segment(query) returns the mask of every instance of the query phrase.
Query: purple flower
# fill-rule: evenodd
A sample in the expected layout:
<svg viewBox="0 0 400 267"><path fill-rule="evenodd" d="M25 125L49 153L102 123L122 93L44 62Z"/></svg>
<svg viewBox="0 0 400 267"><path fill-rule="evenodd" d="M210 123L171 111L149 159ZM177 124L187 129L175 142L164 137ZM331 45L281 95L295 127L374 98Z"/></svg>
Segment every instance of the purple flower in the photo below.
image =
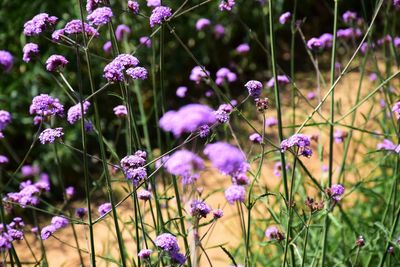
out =
<svg viewBox="0 0 400 267"><path fill-rule="evenodd" d="M346 39L351 39L356 37L360 37L362 34L361 30L359 29L352 28L349 28L345 29L338 29L337 32L337 38Z"/></svg>
<svg viewBox="0 0 400 267"><path fill-rule="evenodd" d="M332 46L333 39L333 35L330 33L326 33L322 34L319 38L319 40L322 44L324 49L325 48L331 48Z"/></svg>
<svg viewBox="0 0 400 267"><path fill-rule="evenodd" d="M148 48L150 48L152 45L151 39L150 38L146 36L141 36L143 37L140 37L139 41L141 45L143 45Z"/></svg>
<svg viewBox="0 0 400 267"><path fill-rule="evenodd" d="M186 259L185 255L181 253L173 251L173 252L170 253L170 255L172 262L177 263L180 265L183 265L185 263Z"/></svg>
<svg viewBox="0 0 400 267"><path fill-rule="evenodd" d="M124 76L124 75L123 71L131 67L135 67L139 64L139 60L135 57L129 54L122 54L118 56L114 59L114 60L105 66L104 71L103 77L105 77L108 81L109 82L115 82L122 81Z"/></svg>
<svg viewBox="0 0 400 267"><path fill-rule="evenodd" d="M235 0L221 0L220 4L219 5L219 9L222 11L231 11L232 9L235 5Z"/></svg>
<svg viewBox="0 0 400 267"><path fill-rule="evenodd" d="M346 131L343 131L339 129L337 129L336 131L335 129L334 137L335 143L343 143L345 138L349 135L348 134Z"/></svg>
<svg viewBox="0 0 400 267"><path fill-rule="evenodd" d="M54 216L51 221L51 223L55 228L57 230L63 228L68 225L69 221L65 217L59 216Z"/></svg>
<svg viewBox="0 0 400 267"><path fill-rule="evenodd" d="M49 57L46 62L46 69L51 72L58 71L56 70L60 71L69 63L67 59L63 56L59 55L53 55Z"/></svg>
<svg viewBox="0 0 400 267"><path fill-rule="evenodd" d="M217 142L215 143L206 145L206 146L203 152L209 159L214 167L218 169L222 174L234 176L238 174L247 172L248 164L244 155L238 148L227 143L223 142Z"/></svg>
<svg viewBox="0 0 400 267"><path fill-rule="evenodd" d="M233 82L237 80L237 75L233 72L232 72L227 68L222 68L218 70L216 74L216 83L217 85L221 85L225 82Z"/></svg>
<svg viewBox="0 0 400 267"><path fill-rule="evenodd" d="M394 45L397 49L398 48L400 47L400 37L395 37L393 40Z"/></svg>
<svg viewBox="0 0 400 267"><path fill-rule="evenodd" d="M148 73L146 69L142 67L134 67L136 68L131 68L127 69L126 73L133 79L136 80L140 79L142 80L146 80L148 75Z"/></svg>
<svg viewBox="0 0 400 267"><path fill-rule="evenodd" d="M157 236L154 242L157 247L166 252L177 252L179 251L179 247L176 239L175 236L172 235L168 233L164 233Z"/></svg>
<svg viewBox="0 0 400 267"><path fill-rule="evenodd" d="M391 141L387 139L384 139L382 142L377 144L377 150L387 150L392 151L390 150L395 150L397 146Z"/></svg>
<svg viewBox="0 0 400 267"><path fill-rule="evenodd" d="M65 25L64 29L64 33L67 35L78 34L83 32L82 27L82 21L77 19L73 20L72 20ZM85 33L89 36L98 36L99 34L97 30L88 24L87 23L83 23L84 26L83 26Z"/></svg>
<svg viewBox="0 0 400 267"><path fill-rule="evenodd" d="M319 38L311 38L311 39L307 41L307 48L313 51L318 51L324 48L324 45Z"/></svg>
<svg viewBox="0 0 400 267"><path fill-rule="evenodd" d="M396 8L400 8L400 0L393 0L393 4L395 7Z"/></svg>
<svg viewBox="0 0 400 267"><path fill-rule="evenodd" d="M211 130L209 126L207 125L203 125L199 127L199 135L201 138L205 138L210 134Z"/></svg>
<svg viewBox="0 0 400 267"><path fill-rule="evenodd" d="M14 240L23 240L24 235L22 231L15 229L8 229L7 234Z"/></svg>
<svg viewBox="0 0 400 267"><path fill-rule="evenodd" d="M130 28L126 25L122 24L120 25L118 25L116 29L115 34L117 40L120 41L122 40L124 35L128 37L131 32Z"/></svg>
<svg viewBox="0 0 400 267"><path fill-rule="evenodd" d="M87 0L86 9L88 13L94 12L92 11L94 10L100 5L101 1L102 0Z"/></svg>
<svg viewBox="0 0 400 267"><path fill-rule="evenodd" d="M262 90L262 86L263 87L261 82L256 80L250 80L244 85L247 89L249 93L249 95L255 98L258 98L261 94Z"/></svg>
<svg viewBox="0 0 400 267"><path fill-rule="evenodd" d="M216 122L216 118L211 108L205 105L199 104L189 104L182 107L177 111L169 111L164 114L161 118L159 122L160 127L165 131L172 132L175 137L180 137L184 133L191 133L197 130L200 126L205 125L211 125Z"/></svg>
<svg viewBox="0 0 400 267"><path fill-rule="evenodd" d="M229 105L223 104L221 105L220 105L218 109L214 112L216 118L219 123L223 124L228 122L230 117L230 113L232 110Z"/></svg>
<svg viewBox="0 0 400 267"><path fill-rule="evenodd" d="M213 210L213 215L214 219L218 219L224 216L222 215L224 214L222 209L217 209Z"/></svg>
<svg viewBox="0 0 400 267"><path fill-rule="evenodd" d="M12 119L11 115L8 111L4 110L0 110L0 132L1 132L11 123Z"/></svg>
<svg viewBox="0 0 400 267"><path fill-rule="evenodd" d="M53 233L57 230L54 225L49 225L44 227L43 227L41 231L41 239L44 240L48 239Z"/></svg>
<svg viewBox="0 0 400 267"><path fill-rule="evenodd" d="M199 200L193 200L190 204L190 215L193 217L198 217L199 219L203 217L204 218L211 212L211 208L203 201Z"/></svg>
<svg viewBox="0 0 400 267"><path fill-rule="evenodd" d="M104 216L106 214L110 211L111 211L112 208L111 203L105 203L101 205L98 208L98 213L101 215L99 216Z"/></svg>
<svg viewBox="0 0 400 267"><path fill-rule="evenodd" d="M104 43L103 47L103 51L107 53L110 53L112 49L112 42L110 41L108 41Z"/></svg>
<svg viewBox="0 0 400 267"><path fill-rule="evenodd" d="M357 13L355 12L349 11L349 10L345 12L344 12L342 16L343 21L347 24L350 24L356 21L357 19Z"/></svg>
<svg viewBox="0 0 400 267"><path fill-rule="evenodd" d="M168 18L172 16L172 12L171 8L164 6L159 6L155 8L154 8L150 17L150 25L153 29L154 26L162 24L162 22L166 21Z"/></svg>
<svg viewBox="0 0 400 267"><path fill-rule="evenodd" d="M268 239L272 241L272 240L276 240L280 241L284 239L284 237L283 233L280 232L276 226L269 226L265 232L265 235L267 238Z"/></svg>
<svg viewBox="0 0 400 267"><path fill-rule="evenodd" d="M290 148L297 147L298 151L298 155L303 155L301 156L309 157L312 155L312 151L310 147L310 139L308 136L301 134L296 134L286 139L281 142L281 151L284 152Z"/></svg>
<svg viewBox="0 0 400 267"><path fill-rule="evenodd" d="M64 108L57 98L54 98L46 94L42 94L33 98L32 103L30 107L30 114L44 117L57 115L61 117L62 117L64 112Z"/></svg>
<svg viewBox="0 0 400 267"><path fill-rule="evenodd" d="M3 252L9 249L11 249L12 245L13 244L11 244L13 240L12 237L9 236L8 233L5 232L0 235L0 252Z"/></svg>
<svg viewBox="0 0 400 267"><path fill-rule="evenodd" d="M150 7L157 7L161 5L161 1L159 0L147 0L147 6Z"/></svg>
<svg viewBox="0 0 400 267"><path fill-rule="evenodd" d="M279 18L279 23L283 25L287 23L291 18L291 14L290 12L286 12L282 14L281 15Z"/></svg>
<svg viewBox="0 0 400 267"><path fill-rule="evenodd" d="M76 216L81 219L85 218L84 217L87 213L87 209L85 208L77 208L75 212Z"/></svg>
<svg viewBox="0 0 400 267"><path fill-rule="evenodd" d="M113 108L114 113L117 117L122 118L126 117L128 114L128 113L127 109L125 105L119 105Z"/></svg>
<svg viewBox="0 0 400 267"><path fill-rule="evenodd" d="M81 103L77 103L77 104L68 109L67 119L70 124L74 124L79 120L83 117L82 116ZM83 113L85 116L91 104L87 101L86 101L82 103L83 109Z"/></svg>
<svg viewBox="0 0 400 267"><path fill-rule="evenodd" d="M132 13L136 15L139 14L140 6L138 2L136 1L128 1L128 5L127 3L128 8Z"/></svg>
<svg viewBox="0 0 400 267"><path fill-rule="evenodd" d="M71 199L75 194L75 188L72 186L70 186L65 189L65 194L67 198L67 199Z"/></svg>
<svg viewBox="0 0 400 267"><path fill-rule="evenodd" d="M46 129L40 133L39 138L40 142L43 144L52 144L57 140L55 139L60 139L65 134L61 131L64 130L60 127L52 129L53 128L50 128Z"/></svg>
<svg viewBox="0 0 400 267"><path fill-rule="evenodd" d="M113 14L111 8L107 7L98 7L100 8L96 8L92 13L87 16L87 20L93 25L98 26L104 25L111 21L111 19L113 16Z"/></svg>
<svg viewBox="0 0 400 267"><path fill-rule="evenodd" d="M236 202L244 202L246 194L245 188L243 186L237 185L232 185L226 189L225 192L225 197L228 202L232 205Z"/></svg>
<svg viewBox="0 0 400 267"><path fill-rule="evenodd" d="M59 41L61 37L61 35L64 35L65 34L65 30L63 29L60 29L56 30L52 33L51 38L52 36L52 40L57 41Z"/></svg>
<svg viewBox="0 0 400 267"><path fill-rule="evenodd" d="M316 93L314 92L308 92L306 97L307 97L308 100L312 100L316 98Z"/></svg>
<svg viewBox="0 0 400 267"><path fill-rule="evenodd" d="M171 155L169 157L164 163L164 167L167 171L169 173L176 176L181 176L183 185L192 184L198 177L198 172L204 169L204 161L198 156L192 152L187 150L182 149L175 152Z"/></svg>
<svg viewBox="0 0 400 267"><path fill-rule="evenodd" d="M181 86L179 87L178 87L176 91L176 95L181 98L184 98L186 95L188 88L185 86Z"/></svg>
<svg viewBox="0 0 400 267"><path fill-rule="evenodd" d="M265 126L267 127L271 127L274 126L278 124L278 120L274 117L270 117L266 118L265 122Z"/></svg>
<svg viewBox="0 0 400 267"><path fill-rule="evenodd" d="M5 156L4 155L0 155L0 165L3 165L9 163L9 159Z"/></svg>
<svg viewBox="0 0 400 267"><path fill-rule="evenodd" d="M330 195L334 201L340 201L345 191L345 189L343 185L339 184L335 184L330 187L332 188L328 188L328 195Z"/></svg>
<svg viewBox="0 0 400 267"><path fill-rule="evenodd" d="M396 116L397 120L399 120L400 118L400 102L396 102L393 106L392 108L392 112L394 112Z"/></svg>
<svg viewBox="0 0 400 267"><path fill-rule="evenodd" d="M47 28L56 24L58 19L57 17L53 16L49 16L48 14L44 13L40 13L32 18L31 20L27 21L24 25L24 34L27 36L33 36L38 35L42 32Z"/></svg>
<svg viewBox="0 0 400 267"><path fill-rule="evenodd" d="M0 50L0 66L5 72L9 72L12 69L13 65L13 57L11 53L7 51L3 50Z"/></svg>
<svg viewBox="0 0 400 267"><path fill-rule="evenodd" d="M151 192L147 190L142 190L137 193L138 199L146 201L151 199Z"/></svg>
<svg viewBox="0 0 400 267"><path fill-rule="evenodd" d="M21 168L21 175L24 177L35 176L35 175L39 174L40 171L38 167L39 166L25 165Z"/></svg>
<svg viewBox="0 0 400 267"><path fill-rule="evenodd" d="M249 140L254 143L261 144L262 140L262 136L261 135L257 133L254 133L249 136Z"/></svg>
<svg viewBox="0 0 400 267"><path fill-rule="evenodd" d="M209 19L203 18L199 18L201 19L197 20L196 25L196 27L195 25L197 31L200 31L211 25L211 21Z"/></svg>
<svg viewBox="0 0 400 267"><path fill-rule="evenodd" d="M240 54L247 54L250 50L250 46L246 43L242 43L244 44L240 44L236 49L236 52Z"/></svg>
<svg viewBox="0 0 400 267"><path fill-rule="evenodd" d="M129 155L120 160L120 164L124 173L126 178L131 181L136 187L141 181L147 177L147 172L144 166L145 166L146 162L146 153L142 151L138 150L134 155Z"/></svg>
<svg viewBox="0 0 400 267"><path fill-rule="evenodd" d="M23 49L23 61L28 62L30 62L33 56L37 56L39 53L39 46L37 44L33 43L29 43L25 45Z"/></svg>
<svg viewBox="0 0 400 267"><path fill-rule="evenodd" d="M206 78L209 77L210 73L206 69L199 66L195 66L192 70L189 79L193 81L197 84L199 84L201 80Z"/></svg>
<svg viewBox="0 0 400 267"><path fill-rule="evenodd" d="M146 259L150 258L150 254L151 256L152 250L150 249L141 249L138 254L138 257L141 259Z"/></svg>
<svg viewBox="0 0 400 267"><path fill-rule="evenodd" d="M286 85L290 83L289 78L285 75L277 75L277 80L279 85ZM272 88L273 88L275 83L275 79L273 76L267 83L267 87Z"/></svg>
<svg viewBox="0 0 400 267"><path fill-rule="evenodd" d="M216 38L219 39L223 37L224 37L225 33L225 29L223 25L220 24L216 24L213 31Z"/></svg>

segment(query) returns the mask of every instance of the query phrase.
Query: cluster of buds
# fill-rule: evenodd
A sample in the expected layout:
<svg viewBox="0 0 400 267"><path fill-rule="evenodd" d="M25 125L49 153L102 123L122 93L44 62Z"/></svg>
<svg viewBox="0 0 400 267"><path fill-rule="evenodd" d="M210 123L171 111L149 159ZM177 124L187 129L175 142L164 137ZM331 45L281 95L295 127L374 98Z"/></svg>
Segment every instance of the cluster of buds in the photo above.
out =
<svg viewBox="0 0 400 267"><path fill-rule="evenodd" d="M262 113L263 113L270 107L269 103L269 99L267 98L262 98L264 99L258 98L256 99L255 100L256 106L258 111Z"/></svg>
<svg viewBox="0 0 400 267"><path fill-rule="evenodd" d="M305 205L309 208L311 212L319 211L323 209L325 204L323 200L322 200L319 202L315 201L313 198L307 197L306 202L305 200Z"/></svg>

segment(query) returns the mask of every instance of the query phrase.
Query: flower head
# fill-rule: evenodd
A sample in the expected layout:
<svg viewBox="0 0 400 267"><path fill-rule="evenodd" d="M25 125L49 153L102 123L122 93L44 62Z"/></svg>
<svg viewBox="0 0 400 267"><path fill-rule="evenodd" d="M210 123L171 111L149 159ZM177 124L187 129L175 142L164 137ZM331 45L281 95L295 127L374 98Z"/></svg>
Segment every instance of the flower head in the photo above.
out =
<svg viewBox="0 0 400 267"><path fill-rule="evenodd" d="M354 12L347 10L349 11L344 12L342 16L343 21L348 24L350 24L356 21L358 17L356 12Z"/></svg>
<svg viewBox="0 0 400 267"><path fill-rule="evenodd" d="M61 131L64 130L60 127L52 129L52 128L45 129L44 132L43 130L39 136L39 139L42 144L51 144L55 142L57 140L55 139L60 139L65 134Z"/></svg>
<svg viewBox="0 0 400 267"><path fill-rule="evenodd" d="M270 240L275 240L280 241L284 239L284 234L278 230L279 229L275 226L269 226L265 232L265 236Z"/></svg>
<svg viewBox="0 0 400 267"><path fill-rule="evenodd" d="M198 178L198 172L205 168L203 160L198 156L192 152L184 149L175 152L165 161L164 166L167 171L168 172L173 175L180 176L182 177L182 182L184 185L191 184Z"/></svg>
<svg viewBox="0 0 400 267"><path fill-rule="evenodd" d="M111 203L105 203L101 205L98 208L98 213L101 215L99 216L104 216L106 214L110 211L111 211L112 208Z"/></svg>
<svg viewBox="0 0 400 267"><path fill-rule="evenodd" d="M131 29L126 25L124 24L120 24L122 25L118 25L115 31L115 35L117 40L120 41L123 39L123 36L127 36L131 33Z"/></svg>
<svg viewBox="0 0 400 267"><path fill-rule="evenodd" d="M197 31L199 31L203 30L209 26L211 25L211 21L208 19L204 18L200 18L199 21L198 19L195 26Z"/></svg>
<svg viewBox="0 0 400 267"><path fill-rule="evenodd" d="M150 256L152 252L152 250L150 249L141 249L138 254L138 257L142 259L146 259L150 258Z"/></svg>
<svg viewBox="0 0 400 267"><path fill-rule="evenodd" d="M91 104L87 101L86 101L81 104L82 103L77 103L77 104L73 106L68 110L67 119L70 124L74 124L79 120L82 118L82 114L81 105L83 106L83 113L85 116Z"/></svg>
<svg viewBox="0 0 400 267"><path fill-rule="evenodd" d="M88 36L98 36L99 34L99 32L94 28L88 24L84 22L82 26L82 21L78 19L74 19L74 20L69 21L65 26L63 30L64 31L63 34L69 35L82 33L83 31L82 29L84 29L84 31Z"/></svg>
<svg viewBox="0 0 400 267"><path fill-rule="evenodd" d="M151 199L151 192L147 190L142 190L137 193L138 197L138 199L146 201Z"/></svg>
<svg viewBox="0 0 400 267"><path fill-rule="evenodd" d="M229 83L233 82L237 80L237 75L233 72L231 71L227 68L222 68L218 70L216 74L216 83L217 85L221 85L225 82L229 82Z"/></svg>
<svg viewBox="0 0 400 267"><path fill-rule="evenodd" d="M144 47L150 48L152 45L151 39L150 38L146 36L143 36L139 38L139 40L140 44L146 46Z"/></svg>
<svg viewBox="0 0 400 267"><path fill-rule="evenodd" d="M4 110L0 110L0 132L4 130L7 126L7 125L11 123L12 119L12 117L10 113L8 111Z"/></svg>
<svg viewBox="0 0 400 267"><path fill-rule="evenodd" d="M279 85L286 85L290 83L289 78L285 75L277 75L277 78L276 76ZM270 88L273 88L275 83L275 78L273 77L267 82L267 86Z"/></svg>
<svg viewBox="0 0 400 267"><path fill-rule="evenodd" d="M98 26L104 25L111 21L112 16L113 18L113 13L111 9L112 8L106 7L98 7L100 8L96 8L92 13L87 16L87 20L93 25Z"/></svg>
<svg viewBox="0 0 400 267"><path fill-rule="evenodd" d="M44 227L43 227L41 231L41 239L44 240L48 239L57 229L56 228L54 225L49 225Z"/></svg>
<svg viewBox="0 0 400 267"><path fill-rule="evenodd" d="M2 68L5 72L9 72L12 68L13 64L13 57L11 53L5 50L0 50L0 68Z"/></svg>
<svg viewBox="0 0 400 267"><path fill-rule="evenodd" d="M240 54L247 54L250 50L250 46L246 43L242 43L244 44L240 44L236 49L236 52Z"/></svg>
<svg viewBox="0 0 400 267"><path fill-rule="evenodd" d="M147 6L150 7L157 7L161 5L161 1L159 0L147 0Z"/></svg>
<svg viewBox="0 0 400 267"><path fill-rule="evenodd" d="M68 61L64 56L60 55L53 55L49 57L46 62L46 69L51 72L57 71L61 71L69 62Z"/></svg>
<svg viewBox="0 0 400 267"><path fill-rule="evenodd" d="M113 109L115 116L117 116L119 118L123 118L127 116L128 114L128 113L127 109L125 105L119 105L113 108Z"/></svg>
<svg viewBox="0 0 400 267"><path fill-rule="evenodd" d="M4 155L0 155L0 165L4 165L8 163L9 163L9 159L5 156Z"/></svg>
<svg viewBox="0 0 400 267"><path fill-rule="evenodd" d="M181 86L179 87L178 87L176 91L176 95L181 98L184 98L186 95L188 88L185 86Z"/></svg>
<svg viewBox="0 0 400 267"><path fill-rule="evenodd" d="M57 230L63 228L68 225L69 221L65 217L59 216L54 216L51 221L51 223L56 229Z"/></svg>
<svg viewBox="0 0 400 267"><path fill-rule="evenodd" d="M291 13L289 12L284 12L286 13L281 14L279 18L279 23L283 25L287 23L291 18Z"/></svg>
<svg viewBox="0 0 400 267"><path fill-rule="evenodd" d="M198 200L193 200L190 205L190 212L191 216L199 218L204 218L210 213L211 209L204 201Z"/></svg>
<svg viewBox="0 0 400 267"><path fill-rule="evenodd" d="M129 0L127 5L129 10L134 14L136 15L139 14L140 6L138 2L137 1L133 1Z"/></svg>
<svg viewBox="0 0 400 267"><path fill-rule="evenodd" d="M232 185L226 189L225 192L225 197L228 202L232 205L236 202L244 202L246 196L246 192L244 187L239 185Z"/></svg>
<svg viewBox="0 0 400 267"><path fill-rule="evenodd" d="M27 21L24 25L24 34L27 36L33 36L38 35L44 31L44 30L50 26L54 26L57 22L58 18L54 16L49 16L48 14L44 13L40 13L32 18L31 20Z"/></svg>
<svg viewBox="0 0 400 267"><path fill-rule="evenodd" d="M286 139L281 142L281 151L284 152L290 148L296 147L298 150L298 154L306 157L310 157L312 155L312 151L310 147L310 139L308 136L301 134L296 134Z"/></svg>
<svg viewBox="0 0 400 267"><path fill-rule="evenodd" d="M146 153L142 151L138 150L134 155L129 155L123 158L120 163L123 171L127 179L132 181L132 183L136 186L144 179L147 177L147 172L144 166L145 166L146 160Z"/></svg>
<svg viewBox="0 0 400 267"><path fill-rule="evenodd" d="M39 47L37 44L33 43L28 43L24 46L23 51L23 61L28 62L30 62L31 61L33 56L37 56L39 53Z"/></svg>
<svg viewBox="0 0 400 267"><path fill-rule="evenodd" d="M210 73L205 68L198 66L195 66L192 70L189 79L193 81L197 84L199 84L201 81L202 80L208 77L209 77Z"/></svg>
<svg viewBox="0 0 400 267"><path fill-rule="evenodd" d="M150 25L153 29L154 26L162 24L165 21L170 17L172 16L172 12L171 8L164 6L159 6L155 8L154 8L150 17Z"/></svg>
<svg viewBox="0 0 400 267"><path fill-rule="evenodd" d="M129 54L122 54L118 56L114 59L114 60L105 66L104 71L103 77L104 77L110 82L115 82L122 81L124 76L124 71L129 68L134 67L135 67L139 64L139 60L135 57Z"/></svg>
<svg viewBox="0 0 400 267"><path fill-rule="evenodd" d="M127 69L126 73L133 79L136 80L140 79L141 80L146 80L148 75L148 73L146 69L142 67L134 67L136 68L131 68Z"/></svg>
<svg viewBox="0 0 400 267"><path fill-rule="evenodd" d="M32 103L30 107L30 114L35 115L46 117L49 116L53 116L57 115L61 117L63 116L64 112L64 108L57 98L54 98L46 94L42 94L33 98Z"/></svg>
<svg viewBox="0 0 400 267"><path fill-rule="evenodd" d="M257 133L254 133L249 136L249 140L254 143L259 144L262 142L262 137L261 135Z"/></svg>
<svg viewBox="0 0 400 267"><path fill-rule="evenodd" d="M154 242L157 247L166 252L175 252L179 251L179 247L176 239L175 236L172 235L168 233L164 233L157 236Z"/></svg>
<svg viewBox="0 0 400 267"><path fill-rule="evenodd" d="M221 0L220 4L219 5L219 9L222 11L231 11L232 9L235 5L235 0Z"/></svg>
<svg viewBox="0 0 400 267"><path fill-rule="evenodd" d="M258 98L261 94L262 90L262 86L263 87L261 82L256 80L250 80L244 85L247 89L249 93L249 95L255 98Z"/></svg>

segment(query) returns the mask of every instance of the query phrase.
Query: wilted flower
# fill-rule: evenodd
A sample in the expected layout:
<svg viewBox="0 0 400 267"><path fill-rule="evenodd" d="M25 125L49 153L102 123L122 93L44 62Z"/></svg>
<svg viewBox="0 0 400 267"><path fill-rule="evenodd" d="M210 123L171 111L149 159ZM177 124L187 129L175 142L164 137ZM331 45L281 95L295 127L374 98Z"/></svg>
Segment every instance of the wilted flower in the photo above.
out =
<svg viewBox="0 0 400 267"><path fill-rule="evenodd" d="M363 247L365 245L365 241L363 237L363 236L360 235L356 241L355 244L356 242L356 246L361 247Z"/></svg>
<svg viewBox="0 0 400 267"><path fill-rule="evenodd" d="M65 134L61 131L64 130L60 127L52 129L53 128L50 128L46 129L40 133L39 138L40 142L43 144L51 144L55 142L57 140L55 139L60 139Z"/></svg>
<svg viewBox="0 0 400 267"><path fill-rule="evenodd" d="M113 16L113 14L111 8L107 7L100 7L93 10L93 12L87 16L87 20L93 25L98 26L104 25L111 21L111 19Z"/></svg>
<svg viewBox="0 0 400 267"><path fill-rule="evenodd" d="M51 72L57 71L61 71L69 62L68 61L64 56L60 55L53 55L49 57L46 62L46 69Z"/></svg>
<svg viewBox="0 0 400 267"><path fill-rule="evenodd" d="M266 111L269 107L269 100L268 98L264 98L262 99L259 98L255 99L257 110L262 113Z"/></svg>

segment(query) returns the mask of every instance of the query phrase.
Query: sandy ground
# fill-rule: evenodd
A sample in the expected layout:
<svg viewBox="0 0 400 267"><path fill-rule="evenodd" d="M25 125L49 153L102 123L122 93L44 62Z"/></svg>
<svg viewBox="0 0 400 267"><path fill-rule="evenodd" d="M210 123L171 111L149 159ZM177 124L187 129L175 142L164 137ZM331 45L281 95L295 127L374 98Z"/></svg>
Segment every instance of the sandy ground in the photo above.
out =
<svg viewBox="0 0 400 267"><path fill-rule="evenodd" d="M226 266L231 263L228 258L217 246L222 244L227 248L232 248L240 242L241 234L238 215L236 207L227 204L222 191L210 195L207 201L213 208L222 207L224 211L224 217L218 221L203 243L214 266ZM55 235L60 239L52 238L44 242L46 249L47 258L51 266L80 266L79 255L74 247L76 246L73 236L72 228L69 227L60 231ZM97 254L107 257L118 252L110 218L94 226L96 249ZM354 103L359 77L357 73L351 73L343 78L336 90L336 97L340 104L336 117L346 113ZM320 134L319 142L325 149L323 162L320 161L316 153L312 158L303 160L306 165L317 179L323 180L327 177L322 171L322 165L327 163L327 155L328 127L323 125L323 132L314 126L305 128L303 132L309 134ZM229 177L223 176L210 169L202 174L198 181L198 186L204 188L203 197L214 190L222 189L231 183ZM260 184L273 191L281 186L281 179L273 175L273 167L275 162L268 158L263 165ZM360 113L366 114L373 107L372 114L379 114L381 110L380 106L374 107L369 101L358 109L355 125L372 132L378 129L376 123L372 120L366 124ZM348 159L353 159L353 151L357 148L360 156L355 156L353 164L359 165L358 174L369 173L368 167L362 164L362 154L383 138L368 138L372 140L368 146L361 145L359 146L352 142ZM130 258L136 255L135 243L132 238L135 233L131 224L123 232ZM82 225L76 225L76 230L85 263L88 262L86 234ZM127 201L124 205L117 209L122 221L130 221L129 216L133 216L131 201ZM15 245L19 255L23 261L32 261L32 256L25 243L21 242ZM303 110L298 110L298 116L297 123L302 122L306 115L310 112L312 108L305 104L304 100L300 100L298 104ZM334 165L338 166L341 162L343 151L343 144L335 144ZM370 92L375 87L367 80L363 83L362 96ZM269 217L265 206L262 202L257 208L259 216ZM28 239L33 245L33 251L39 251L39 241L32 242L35 237L28 235ZM325 118L329 118L329 102L323 106L321 111ZM118 266L102 259L98 258L98 266ZM359 178L351 173L346 173L346 179L355 181ZM291 112L284 112L284 119L288 124L291 117ZM356 131L352 137L356 140L362 138L362 133ZM267 129L267 135L275 136L276 128ZM199 266L210 266L203 256ZM289 97L283 97L282 102L289 104ZM268 116L275 116L275 110L268 111ZM350 124L350 116L341 123ZM300 89L304 95L312 90ZM322 121L318 114L314 115L316 121ZM143 217L150 222L149 213ZM351 198L347 201L347 205L352 205ZM315 191L310 190L309 195L315 195ZM314 100L310 102L315 106L318 102ZM306 88L306 83L297 85ZM315 142L312 150L317 151ZM309 77L310 83L315 77ZM73 204L79 207L79 202ZM336 167L335 175L339 172ZM289 110L288 106L285 110Z"/></svg>

